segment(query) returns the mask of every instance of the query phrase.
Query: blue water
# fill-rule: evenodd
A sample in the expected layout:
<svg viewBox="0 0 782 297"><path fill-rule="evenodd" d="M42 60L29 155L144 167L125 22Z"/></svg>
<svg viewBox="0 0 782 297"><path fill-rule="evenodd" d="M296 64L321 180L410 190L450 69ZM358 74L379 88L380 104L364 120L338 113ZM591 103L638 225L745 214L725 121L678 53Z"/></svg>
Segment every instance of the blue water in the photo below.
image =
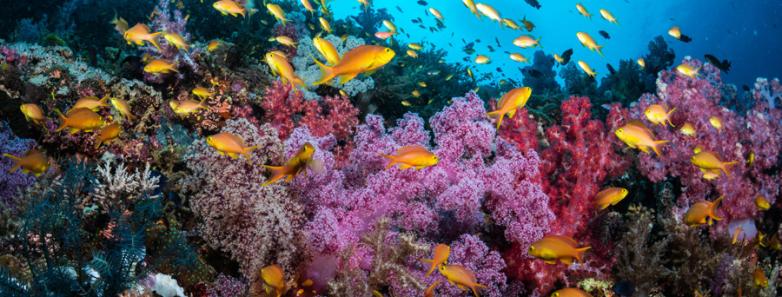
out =
<svg viewBox="0 0 782 297"><path fill-rule="evenodd" d="M732 70L723 76L726 81L737 84L751 84L756 77L782 77L782 0L729 1L725 0L669 0L649 1L627 0L541 1L542 9L534 9L522 0L509 1L489 0L483 2L496 8L503 17L518 21L525 16L537 26L531 34L540 38L543 49L547 54L560 53L569 48L574 48L573 61L584 60L597 71L599 77L608 73L606 62L616 66L621 59L634 59L647 53L647 43L656 36L662 35L677 54L677 61L687 55L701 59L707 53L732 62ZM511 40L525 33L504 27L483 17L479 21L459 0L427 0L428 6L419 5L413 0L376 0L371 3L376 8L386 8L394 16L396 25L410 34L410 38L398 34L397 39L404 42L428 42L449 50L449 61L461 61L466 55L462 50L462 37L469 43L479 38L482 42L475 45L476 53L470 56L470 62L478 54L488 55L493 61L489 64L472 66L479 72L497 73L495 68L502 67L504 73L512 77L522 75L515 69L525 66L510 60L505 52L520 52L531 60L536 49L522 49L514 46ZM427 27L436 25L435 18L425 11L431 6L442 12L446 28L439 32L424 31L410 21L420 16ZM359 13L359 2L351 0L338 0L331 4L336 17L342 18ZM581 46L575 35L579 30L589 33L603 47L604 57ZM684 43L667 35L667 30L674 25L680 26L684 34L692 37L692 42ZM600 17L599 8L606 8L617 18L619 25L609 23ZM575 9L575 3L582 3L593 15L590 20L582 16ZM495 36L503 46L492 54L485 46L490 45L496 48ZM611 39L607 40L598 34L599 29L610 33ZM402 8L403 12L397 11L396 6Z"/></svg>

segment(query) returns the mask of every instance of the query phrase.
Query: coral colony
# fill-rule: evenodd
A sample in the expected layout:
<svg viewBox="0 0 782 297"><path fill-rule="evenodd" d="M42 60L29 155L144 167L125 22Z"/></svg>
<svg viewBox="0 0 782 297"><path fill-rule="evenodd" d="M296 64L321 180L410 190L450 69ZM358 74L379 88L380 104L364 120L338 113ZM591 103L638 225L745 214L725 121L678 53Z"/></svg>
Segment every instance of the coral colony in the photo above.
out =
<svg viewBox="0 0 782 297"><path fill-rule="evenodd" d="M251 7L252 1L217 1L186 13L181 2L162 0L151 8L120 10L103 42L112 50L65 47L78 36L49 31L30 21L20 22L19 38L63 39L63 44L0 41L0 154L0 296L418 296L560 296L776 296L782 250L779 207L782 140L782 83L762 77L742 90L723 82L717 64L688 57L678 60L661 36L651 43L643 64L629 59L599 83L577 68L577 58L563 64L559 55L536 51L523 80L477 89L481 82L464 63L441 63L446 52L397 42L379 42L373 37L396 33L389 11L367 8L351 20L333 20L322 2L300 1ZM516 106L509 94L514 87L530 86L533 94ZM627 190L600 208L596 201L609 186ZM486 113L511 106L501 125ZM322 73L341 71L335 81L315 86ZM472 9L491 18L490 6L473 4ZM237 28L221 38L213 26ZM320 65L332 53L340 60L338 65ZM367 63L357 59L370 55L385 64Z"/></svg>

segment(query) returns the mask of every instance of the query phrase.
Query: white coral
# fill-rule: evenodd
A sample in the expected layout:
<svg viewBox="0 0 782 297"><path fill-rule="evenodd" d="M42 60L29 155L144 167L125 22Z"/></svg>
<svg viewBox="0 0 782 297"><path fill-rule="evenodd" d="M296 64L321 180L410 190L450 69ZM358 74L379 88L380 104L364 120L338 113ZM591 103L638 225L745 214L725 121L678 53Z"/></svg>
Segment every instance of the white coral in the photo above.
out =
<svg viewBox="0 0 782 297"><path fill-rule="evenodd" d="M318 66L314 63L313 58L322 59L321 55L313 45L311 38L305 37L298 40L297 55L291 60L294 66L298 75L302 78L307 85L311 85L321 77L321 72ZM360 38L349 36L343 41L341 38L333 35L322 37L334 45L341 57L350 50L354 48L365 44L364 40ZM374 80L369 76L361 78L355 78L339 87L352 96L362 93L374 88ZM318 96L310 92L304 92L304 97L308 99L314 99Z"/></svg>
<svg viewBox="0 0 782 297"><path fill-rule="evenodd" d="M120 162L114 166L115 161L113 155L106 153L102 159L101 164L97 167L96 172L98 176L93 182L96 186L91 199L93 203L98 204L104 211L109 206L121 201L132 201L141 198L158 198L159 195L153 193L159 186L160 177L156 176L152 176L150 165L147 163L143 171L135 170L131 172L124 163Z"/></svg>
<svg viewBox="0 0 782 297"><path fill-rule="evenodd" d="M185 297L184 290L181 286L179 286L178 282L169 275L158 273L153 276L154 279L152 287L150 289L159 295L165 297Z"/></svg>

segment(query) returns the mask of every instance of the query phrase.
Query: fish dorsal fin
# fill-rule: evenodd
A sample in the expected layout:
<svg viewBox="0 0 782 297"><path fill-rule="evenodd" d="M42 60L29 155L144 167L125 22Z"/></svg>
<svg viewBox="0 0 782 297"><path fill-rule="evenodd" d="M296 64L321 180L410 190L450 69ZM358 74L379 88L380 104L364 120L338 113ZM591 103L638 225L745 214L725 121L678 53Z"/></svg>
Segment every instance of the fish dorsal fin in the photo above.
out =
<svg viewBox="0 0 782 297"><path fill-rule="evenodd" d="M409 145L401 147L402 148L397 149L396 153L399 155L411 153L428 152L428 151L425 147L415 144L417 145Z"/></svg>
<svg viewBox="0 0 782 297"><path fill-rule="evenodd" d="M631 126L639 128L647 132L651 135L654 136L654 134L652 130L647 127L644 123L639 120L631 120L626 124L629 126Z"/></svg>
<svg viewBox="0 0 782 297"><path fill-rule="evenodd" d="M576 246L577 248L578 244L575 240L570 237L559 235L548 235L545 237L561 241L575 248Z"/></svg>

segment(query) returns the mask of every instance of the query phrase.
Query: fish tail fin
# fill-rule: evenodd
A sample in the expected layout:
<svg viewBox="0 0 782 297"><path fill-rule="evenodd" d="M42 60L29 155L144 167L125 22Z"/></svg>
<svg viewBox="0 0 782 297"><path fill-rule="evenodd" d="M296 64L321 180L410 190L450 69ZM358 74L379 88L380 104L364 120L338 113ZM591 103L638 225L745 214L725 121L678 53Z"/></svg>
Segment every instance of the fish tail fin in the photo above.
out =
<svg viewBox="0 0 782 297"><path fill-rule="evenodd" d="M101 147L102 142L101 140L97 140L95 145L94 147L96 150L99 149L100 145Z"/></svg>
<svg viewBox="0 0 782 297"><path fill-rule="evenodd" d="M20 159L19 157L6 153L4 153L3 156L7 158L9 158L16 161L19 161Z"/></svg>
<svg viewBox="0 0 782 297"><path fill-rule="evenodd" d="M163 32L156 32L151 34L151 38L147 41L150 42L156 49L160 50L160 47L158 42L157 39Z"/></svg>
<svg viewBox="0 0 782 297"><path fill-rule="evenodd" d="M389 160L389 162L386 167L386 169L388 169L394 166L398 163L395 157L395 156L383 154L380 155Z"/></svg>
<svg viewBox="0 0 782 297"><path fill-rule="evenodd" d="M285 166L274 166L264 165L263 164L264 168L268 169L273 172L272 173L272 174L267 181L263 183L263 186L267 186L276 182L282 179L287 175L285 172Z"/></svg>
<svg viewBox="0 0 782 297"><path fill-rule="evenodd" d="M19 164L20 159L19 157L5 153L4 152L3 156L11 159L14 161L14 165L7 171L10 173L12 173L18 170L21 166L20 162Z"/></svg>
<svg viewBox="0 0 782 297"><path fill-rule="evenodd" d="M728 169L728 167L732 166L738 163L736 162L738 161L730 161L732 162L727 162L723 163L721 169L725 174L727 176L729 176L730 175Z"/></svg>
<svg viewBox="0 0 782 297"><path fill-rule="evenodd" d="M653 145L651 147L657 156L660 156L661 154L659 148L660 145L663 145L669 142L668 140L658 140L660 141L655 141Z"/></svg>
<svg viewBox="0 0 782 297"><path fill-rule="evenodd" d="M333 69L333 68L326 65L314 58L313 59L314 61L320 69L321 73L321 78L317 81L312 84L315 85L320 85L328 82L334 78L335 76Z"/></svg>
<svg viewBox="0 0 782 297"><path fill-rule="evenodd" d="M55 109L55 111L60 119L63 123L55 130L55 132L59 132L64 130L67 127L66 122L67 119L66 116L62 114L62 113L59 109Z"/></svg>
<svg viewBox="0 0 782 297"><path fill-rule="evenodd" d="M604 53L603 55L602 50L603 46L597 45L596 48L597 53L602 57L604 57Z"/></svg>
<svg viewBox="0 0 782 297"><path fill-rule="evenodd" d="M436 268L433 264L426 273L425 276L426 277L427 277L433 273ZM431 259L423 259L420 261L422 261L428 264L432 264L433 262L433 260Z"/></svg>
<svg viewBox="0 0 782 297"><path fill-rule="evenodd" d="M592 248L590 247L592 246L585 246L587 247L578 248L576 249L576 253L575 257L578 262L583 262L583 256L586 251Z"/></svg>
<svg viewBox="0 0 782 297"><path fill-rule="evenodd" d="M676 111L676 109L678 108L674 107L667 113L667 119L668 125L669 123L672 127L676 127L675 126L671 121L670 118L672 114Z"/></svg>
<svg viewBox="0 0 782 297"><path fill-rule="evenodd" d="M722 196L712 202L711 207L709 211L709 215L713 220L717 221L722 220L722 217L719 217L716 213L719 206L724 197L725 196Z"/></svg>

